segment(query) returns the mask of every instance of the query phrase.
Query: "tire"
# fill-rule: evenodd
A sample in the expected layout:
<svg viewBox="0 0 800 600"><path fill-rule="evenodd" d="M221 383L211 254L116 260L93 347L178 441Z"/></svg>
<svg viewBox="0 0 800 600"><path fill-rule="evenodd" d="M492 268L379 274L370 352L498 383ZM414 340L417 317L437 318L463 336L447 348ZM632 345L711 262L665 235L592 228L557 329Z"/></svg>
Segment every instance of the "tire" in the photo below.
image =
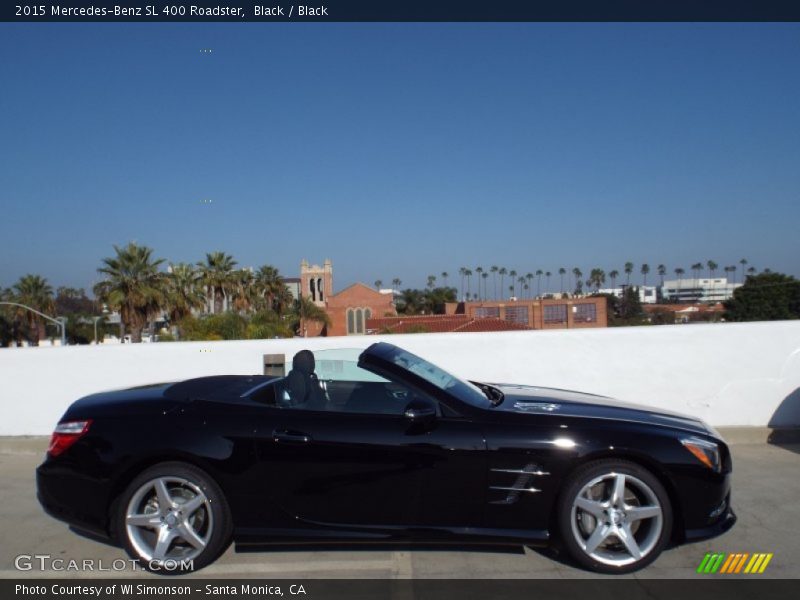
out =
<svg viewBox="0 0 800 600"><path fill-rule="evenodd" d="M216 560L229 545L232 537L232 521L228 505L222 492L214 480L197 467L182 462L165 462L146 469L134 479L122 495L118 504L116 520L116 531L128 554L148 571L165 575L180 575L201 569Z"/></svg>
<svg viewBox="0 0 800 600"><path fill-rule="evenodd" d="M668 494L661 483L650 471L635 463L623 460L605 459L591 462L579 468L567 478L557 504L558 533L563 546L574 560L583 567L600 573L621 574L636 571L653 562L665 548L671 537L673 517Z"/></svg>

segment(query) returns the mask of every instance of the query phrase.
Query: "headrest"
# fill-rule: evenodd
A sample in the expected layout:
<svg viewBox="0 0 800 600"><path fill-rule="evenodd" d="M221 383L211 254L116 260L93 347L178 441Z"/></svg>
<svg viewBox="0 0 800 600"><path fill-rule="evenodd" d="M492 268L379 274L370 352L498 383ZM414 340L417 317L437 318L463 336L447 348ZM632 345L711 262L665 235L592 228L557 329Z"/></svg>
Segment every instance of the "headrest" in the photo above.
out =
<svg viewBox="0 0 800 600"><path fill-rule="evenodd" d="M301 350L293 357L292 368L297 370L307 375L311 375L315 369L315 359L313 353L308 350Z"/></svg>

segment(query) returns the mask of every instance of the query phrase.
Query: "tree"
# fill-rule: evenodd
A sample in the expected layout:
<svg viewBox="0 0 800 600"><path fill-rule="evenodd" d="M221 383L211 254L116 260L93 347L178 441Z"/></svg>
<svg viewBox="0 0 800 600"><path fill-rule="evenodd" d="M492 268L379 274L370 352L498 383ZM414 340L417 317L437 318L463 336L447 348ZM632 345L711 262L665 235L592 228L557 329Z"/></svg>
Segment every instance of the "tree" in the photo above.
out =
<svg viewBox="0 0 800 600"><path fill-rule="evenodd" d="M191 265L184 263L170 264L166 279L165 292L165 303L170 323L179 327L179 323L193 312L204 308L206 300L200 273Z"/></svg>
<svg viewBox="0 0 800 600"><path fill-rule="evenodd" d="M487 286L488 282L489 273L488 272L484 272L480 275L483 280L483 287L484 291L483 295L483 299L486 300L488 296Z"/></svg>
<svg viewBox="0 0 800 600"><path fill-rule="evenodd" d="M525 275L526 282L526 286L525 289L527 290L531 289L531 282L534 277L534 275L530 272ZM527 295L530 297L530 294Z"/></svg>
<svg viewBox="0 0 800 600"><path fill-rule="evenodd" d="M541 278L544 273L542 269L537 269L535 273L535 275L537 279L537 296L541 296Z"/></svg>
<svg viewBox="0 0 800 600"><path fill-rule="evenodd" d="M142 331L149 319L157 314L165 304L165 275L158 270L164 259L153 259L153 249L130 242L126 247L113 246L117 256L102 259L103 266L97 271L106 277L94 286L94 295L111 310L119 312L124 329L130 332L132 342L137 343L141 342Z"/></svg>
<svg viewBox="0 0 800 600"><path fill-rule="evenodd" d="M483 268L479 266L480 267L476 267L475 271L477 275L478 287L478 297L479 299L483 297L481 293L481 277L483 273Z"/></svg>
<svg viewBox="0 0 800 600"><path fill-rule="evenodd" d="M580 294L582 291L582 286L581 279L583 275L582 271L578 267L574 267L572 270L575 280L575 289L574 294Z"/></svg>
<svg viewBox="0 0 800 600"><path fill-rule="evenodd" d="M546 293L549 293L550 287L550 279L552 274L549 270L545 272L546 284Z"/></svg>
<svg viewBox="0 0 800 600"><path fill-rule="evenodd" d="M378 291L382 288L383 284L382 280L378 279L379 280L375 280L374 284L375 286Z"/></svg>
<svg viewBox="0 0 800 600"><path fill-rule="evenodd" d="M666 274L667 270L666 266L663 264L659 264L657 267L657 274L659 275L660 279L660 284L662 288L664 284L664 278Z"/></svg>
<svg viewBox="0 0 800 600"><path fill-rule="evenodd" d="M729 265L724 267L724 270L726 274L726 278L730 278L731 274L733 274L734 280L734 284L735 282L735 274L738 268L734 265Z"/></svg>
<svg viewBox="0 0 800 600"><path fill-rule="evenodd" d="M699 262L692 264L691 269L694 274L694 278L696 281L699 277L700 271L702 270L703 266L704 265L700 262Z"/></svg>
<svg viewBox="0 0 800 600"><path fill-rule="evenodd" d="M791 276L780 273L763 273L756 275L750 275L744 284L735 290L732 298L724 302L726 319L733 321L760 321L796 319L800 318L800 281Z"/></svg>
<svg viewBox="0 0 800 600"><path fill-rule="evenodd" d="M303 296L299 300L295 301L293 309L293 322L298 334L303 337L306 337L307 331L307 323L312 322L320 324L324 327L328 327L332 324L330 318L325 310L318 306L307 297Z"/></svg>
<svg viewBox="0 0 800 600"><path fill-rule="evenodd" d="M466 269L465 272L466 279L467 285L467 296L469 297L471 294L470 288L471 286L471 277L473 273L471 269Z"/></svg>
<svg viewBox="0 0 800 600"><path fill-rule="evenodd" d="M461 277L461 297L464 298L465 292L465 283L466 273L467 269L464 267L460 267L459 270L459 274Z"/></svg>
<svg viewBox="0 0 800 600"><path fill-rule="evenodd" d="M493 279L493 299L497 301L497 273L500 267L493 265L490 269Z"/></svg>
<svg viewBox="0 0 800 600"><path fill-rule="evenodd" d="M234 271L233 276L233 288L230 295L230 307L241 314L247 313L264 303L264 298L260 294L255 285L255 276L252 269L246 268Z"/></svg>
<svg viewBox="0 0 800 600"><path fill-rule="evenodd" d="M238 264L232 256L220 251L206 253L206 263L198 262L197 265L199 269L202 283L213 298L213 314L220 314L223 310L224 301L236 287L236 275L233 268Z"/></svg>
<svg viewBox="0 0 800 600"><path fill-rule="evenodd" d="M502 300L504 296L504 277L507 273L508 272L506 268L504 267L500 267L502 268L499 268L498 272L501 278L500 291L500 300Z"/></svg>
<svg viewBox="0 0 800 600"><path fill-rule="evenodd" d="M630 277L632 273L634 268L634 264L631 262L626 262L624 266L624 271L626 274L626 285L629 286L630 284Z"/></svg>
<svg viewBox="0 0 800 600"><path fill-rule="evenodd" d="M739 264L741 265L742 271L742 282L746 281L745 280L745 267L748 263L748 261L746 258L742 258L741 260L740 258Z"/></svg>
<svg viewBox="0 0 800 600"><path fill-rule="evenodd" d="M712 280L715 276L715 272L718 267L718 264L712 260L708 260L707 262L707 266L709 271L710 277Z"/></svg>
<svg viewBox="0 0 800 600"><path fill-rule="evenodd" d="M54 309L53 290L45 278L32 274L27 274L20 278L18 282L13 285L13 301L32 308L43 313L52 313ZM38 315L28 310L17 308L17 312L27 324L27 338L30 345L39 346L39 341L45 337L45 321Z"/></svg>
<svg viewBox="0 0 800 600"><path fill-rule="evenodd" d="M560 278L560 293L564 294L564 275L566 274L566 270L564 267L560 267L558 271Z"/></svg>
<svg viewBox="0 0 800 600"><path fill-rule="evenodd" d="M402 280L399 278L395 277L394 279L393 277L392 283L393 289L399 290L399 288L402 284Z"/></svg>
<svg viewBox="0 0 800 600"><path fill-rule="evenodd" d="M271 265L267 264L262 266L256 271L253 283L256 297L264 301L256 303L256 310L260 312L265 308L274 312L279 316L284 315L291 307L294 302L294 298L280 274L279 269ZM377 283L383 283L379 281Z"/></svg>
<svg viewBox="0 0 800 600"><path fill-rule="evenodd" d="M511 269L508 273L512 283L512 285L509 289L511 290L511 294L512 296L516 296L516 280L517 274L516 270Z"/></svg>
<svg viewBox="0 0 800 600"><path fill-rule="evenodd" d="M615 269L609 272L609 277L611 281L611 285L612 289L616 289L616 280L619 275L619 271Z"/></svg>
<svg viewBox="0 0 800 600"><path fill-rule="evenodd" d="M676 292L678 294L680 294L680 291L682 282L682 278L685 272L684 268L678 267L673 270L678 278L678 284Z"/></svg>
<svg viewBox="0 0 800 600"><path fill-rule="evenodd" d="M618 317L627 324L636 324L642 317L644 313L642 307L639 297L639 289L632 286L626 286L620 300L618 312Z"/></svg>
<svg viewBox="0 0 800 600"><path fill-rule="evenodd" d="M601 285L605 283L606 276L604 271L599 268L595 268L591 270L588 285L595 287L595 292L599 294L599 290Z"/></svg>
<svg viewBox="0 0 800 600"><path fill-rule="evenodd" d="M443 282L444 287L447 287L447 281L449 276L448 272L444 271L441 274L441 275Z"/></svg>
<svg viewBox="0 0 800 600"><path fill-rule="evenodd" d="M643 263L641 266L640 271L643 277L643 286L646 286L647 280L647 275L648 275L650 271L650 267L647 263Z"/></svg>

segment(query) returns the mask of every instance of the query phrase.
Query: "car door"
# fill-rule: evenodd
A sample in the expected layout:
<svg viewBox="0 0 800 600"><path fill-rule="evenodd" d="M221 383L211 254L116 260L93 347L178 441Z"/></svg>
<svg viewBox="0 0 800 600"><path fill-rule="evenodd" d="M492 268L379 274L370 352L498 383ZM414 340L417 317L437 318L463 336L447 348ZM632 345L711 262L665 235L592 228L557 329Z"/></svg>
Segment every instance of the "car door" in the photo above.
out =
<svg viewBox="0 0 800 600"><path fill-rule="evenodd" d="M431 425L422 428L404 416L404 408L417 394L397 383L385 381L358 382L353 385L326 386L329 391L346 389L350 395L346 400L330 398L325 410L307 410L302 407L265 407L258 428L257 446L264 492L270 502L288 514L308 523L348 526L399 528L447 526L478 526L481 519L486 477L485 446L479 428L470 422L438 415ZM282 393L277 382L277 395Z"/></svg>

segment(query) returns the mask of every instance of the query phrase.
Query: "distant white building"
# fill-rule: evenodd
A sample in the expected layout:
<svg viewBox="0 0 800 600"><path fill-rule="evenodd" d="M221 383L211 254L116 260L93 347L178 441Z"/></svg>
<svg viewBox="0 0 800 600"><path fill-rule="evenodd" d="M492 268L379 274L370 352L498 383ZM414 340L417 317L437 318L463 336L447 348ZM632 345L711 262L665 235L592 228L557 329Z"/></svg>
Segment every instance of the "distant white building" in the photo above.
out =
<svg viewBox="0 0 800 600"><path fill-rule="evenodd" d="M633 285L630 287L638 288L640 302L644 304L655 304L657 300L657 286L639 286ZM600 289L598 293L613 295L621 298L624 292L626 286L622 286L613 288Z"/></svg>
<svg viewBox="0 0 800 600"><path fill-rule="evenodd" d="M734 290L742 285L741 283L729 283L726 277L716 278L700 278L689 277L679 280L665 280L661 292L665 301L678 303L687 302L722 302L732 297Z"/></svg>

